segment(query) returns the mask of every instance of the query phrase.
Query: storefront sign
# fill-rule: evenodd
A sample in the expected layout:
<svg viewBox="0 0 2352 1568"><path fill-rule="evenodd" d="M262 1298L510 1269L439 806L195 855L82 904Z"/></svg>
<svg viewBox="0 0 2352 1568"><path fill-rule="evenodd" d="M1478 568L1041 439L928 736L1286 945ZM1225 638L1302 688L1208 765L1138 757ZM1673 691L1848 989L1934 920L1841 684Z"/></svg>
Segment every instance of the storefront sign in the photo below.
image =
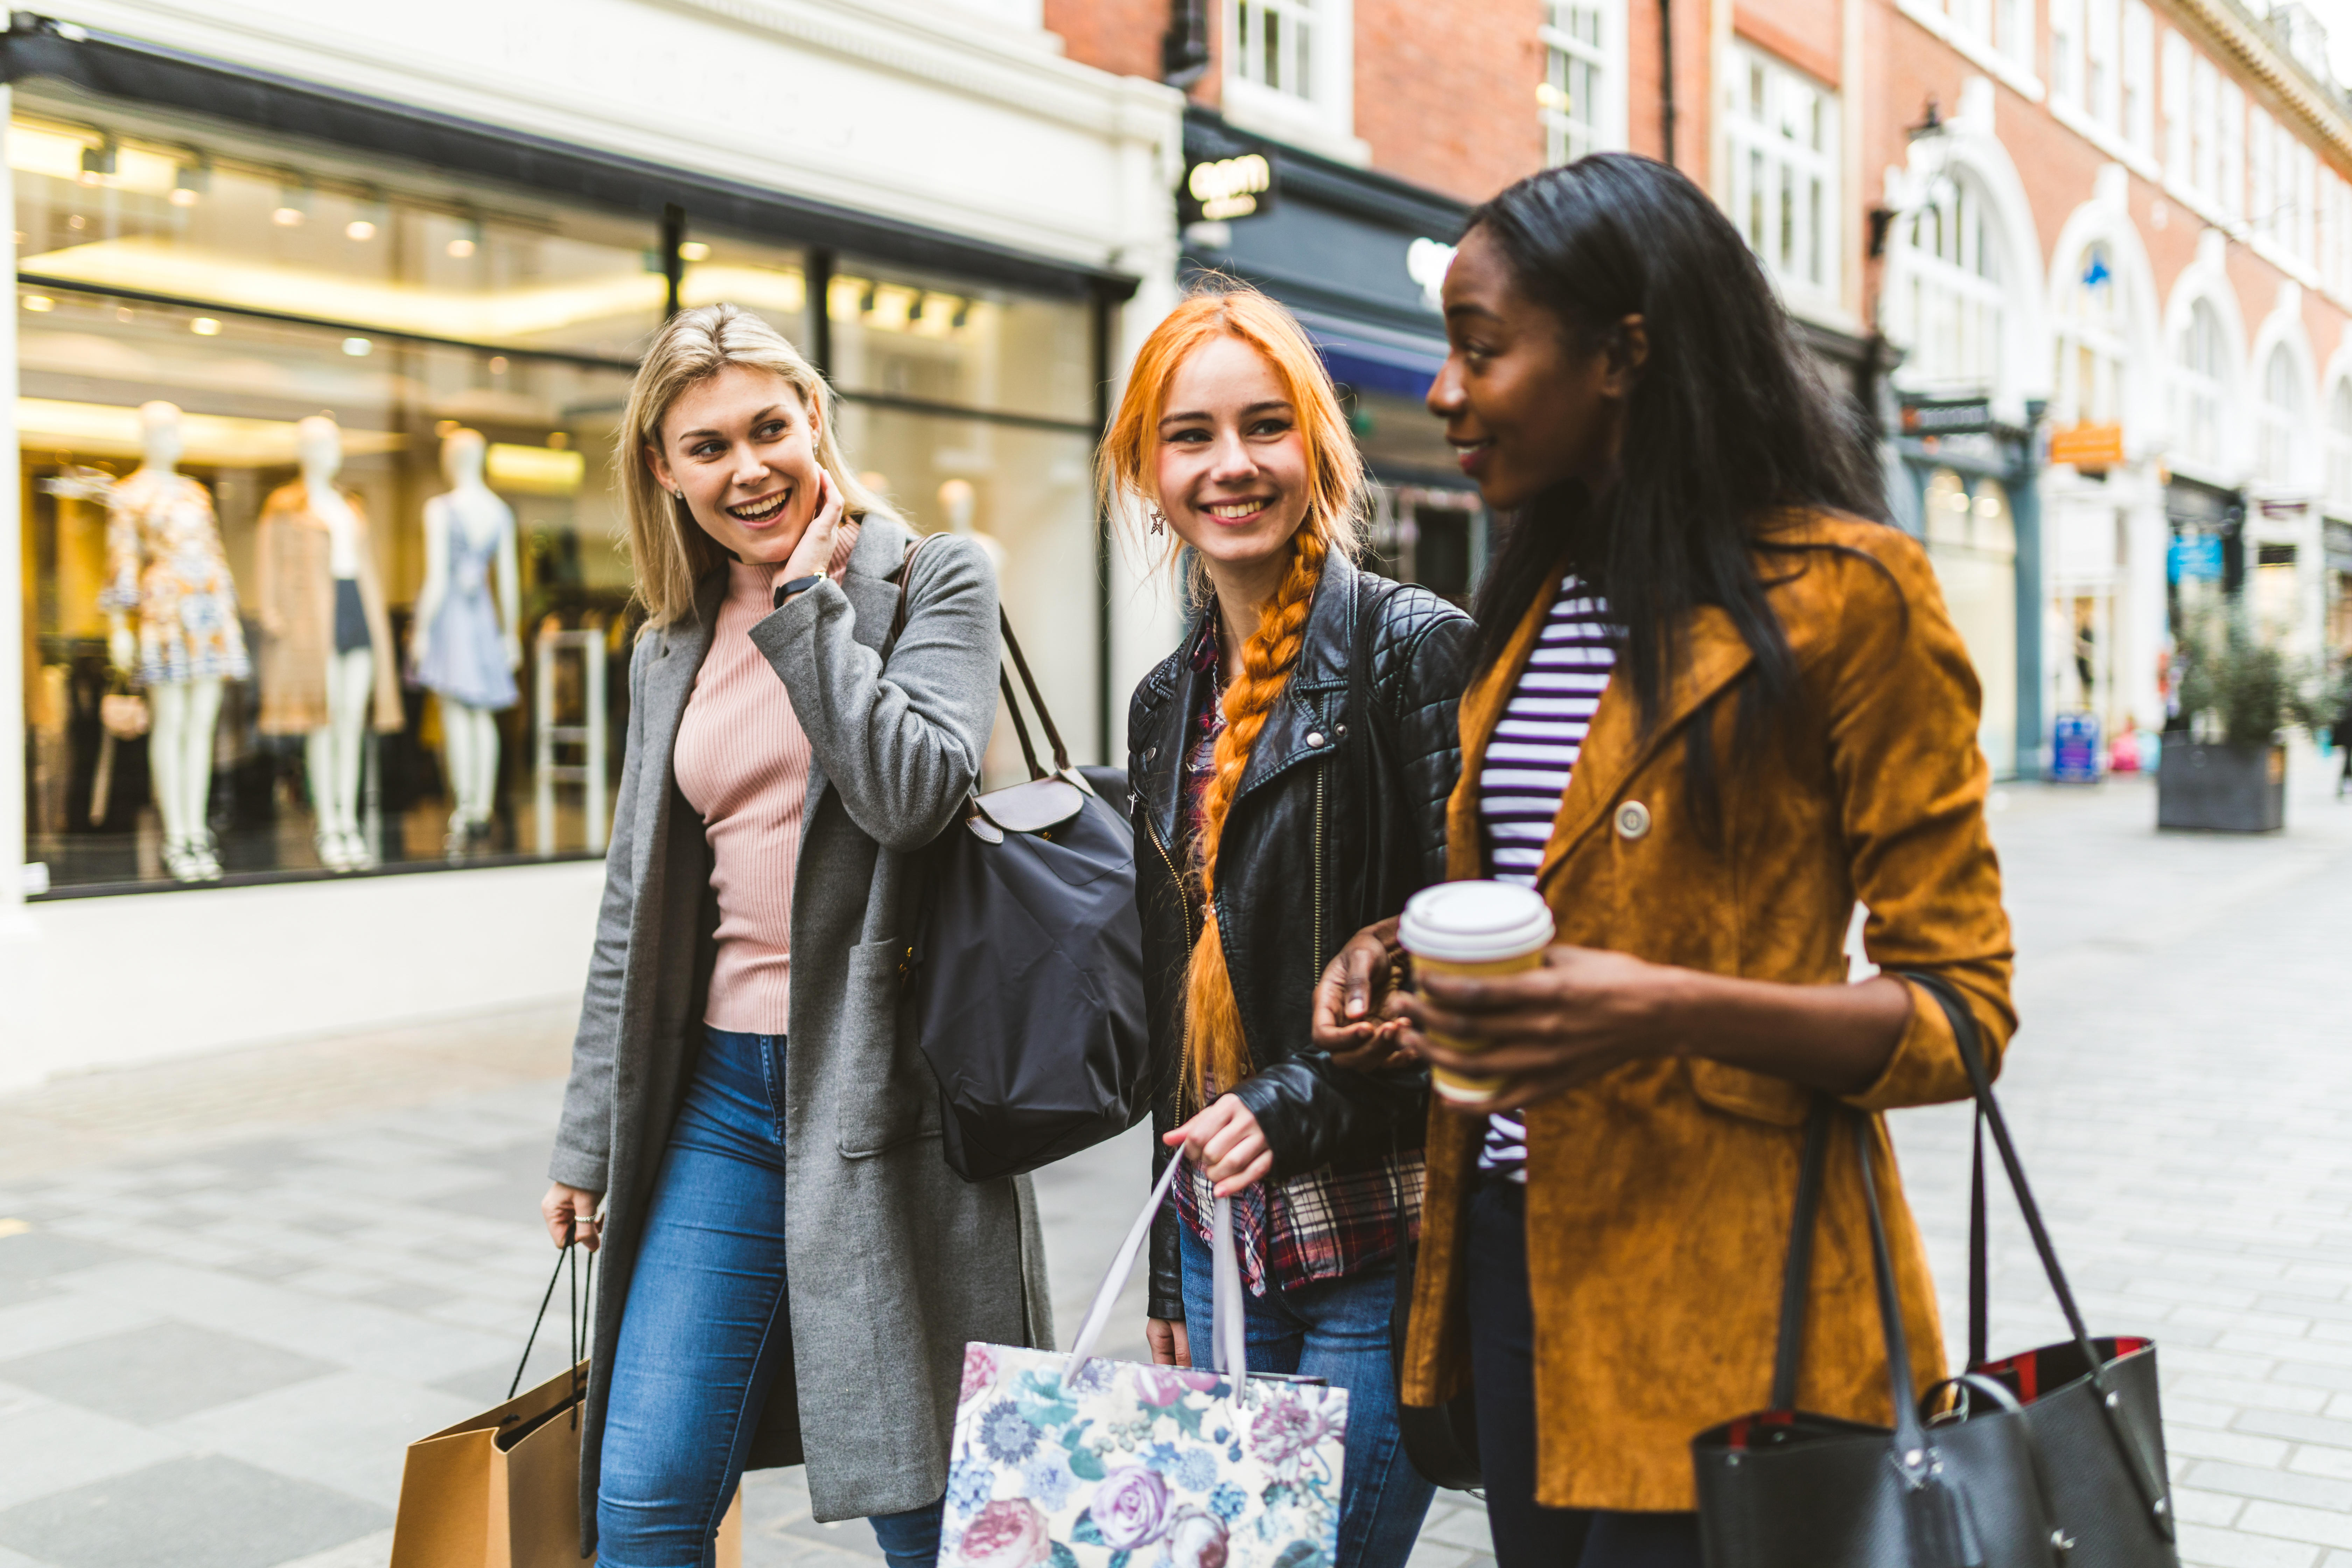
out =
<svg viewBox="0 0 2352 1568"><path fill-rule="evenodd" d="M2100 769L2100 720L2091 712L2061 712L2053 720L2053 761L2050 776L2053 782L2086 784L2098 783Z"/></svg>
<svg viewBox="0 0 2352 1568"><path fill-rule="evenodd" d="M2326 522L2324 544L2326 562L2328 570L2342 573L2352 573L2352 522L2330 519Z"/></svg>
<svg viewBox="0 0 2352 1568"><path fill-rule="evenodd" d="M1986 432L1995 428L1990 399L1979 397L1961 399L1906 399L1900 408L1900 428L1902 435L1916 437Z"/></svg>
<svg viewBox="0 0 2352 1568"><path fill-rule="evenodd" d="M578 492L584 474L584 458L581 451L493 442L487 449L486 476L493 489L530 494L566 496Z"/></svg>
<svg viewBox="0 0 2352 1568"><path fill-rule="evenodd" d="M1179 197L1179 223L1229 221L1261 216L1273 210L1277 192L1273 161L1265 152L1255 151L1238 154L1195 161L1189 166Z"/></svg>
<svg viewBox="0 0 2352 1568"><path fill-rule="evenodd" d="M2220 581L2224 575L2223 542L2220 536L2211 534L2177 535L2170 542L2168 552L2168 577L2170 582L2197 581Z"/></svg>
<svg viewBox="0 0 2352 1568"><path fill-rule="evenodd" d="M2118 423L2097 424L2083 423L2052 435L2049 459L2053 464L2068 464L2079 468L2102 469L2121 464L2125 458L2123 426Z"/></svg>

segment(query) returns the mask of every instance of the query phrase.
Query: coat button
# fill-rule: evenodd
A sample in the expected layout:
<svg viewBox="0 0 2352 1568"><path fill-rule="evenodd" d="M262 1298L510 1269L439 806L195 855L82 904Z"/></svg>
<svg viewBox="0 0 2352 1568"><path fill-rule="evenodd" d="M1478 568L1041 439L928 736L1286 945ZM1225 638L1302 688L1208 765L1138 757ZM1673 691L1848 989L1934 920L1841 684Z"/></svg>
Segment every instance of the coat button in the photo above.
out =
<svg viewBox="0 0 2352 1568"><path fill-rule="evenodd" d="M1652 822L1651 813L1645 805L1638 801L1626 801L1617 808L1614 817L1616 830L1620 837L1627 840L1637 840L1646 836L1651 829Z"/></svg>
<svg viewBox="0 0 2352 1568"><path fill-rule="evenodd" d="M1144 761L1148 763L1155 759L1158 752L1158 747L1154 745L1146 748L1143 754Z"/></svg>
<svg viewBox="0 0 2352 1568"><path fill-rule="evenodd" d="M1319 748L1325 744L1325 737L1320 731L1310 731L1306 737L1306 743L1311 748Z"/></svg>

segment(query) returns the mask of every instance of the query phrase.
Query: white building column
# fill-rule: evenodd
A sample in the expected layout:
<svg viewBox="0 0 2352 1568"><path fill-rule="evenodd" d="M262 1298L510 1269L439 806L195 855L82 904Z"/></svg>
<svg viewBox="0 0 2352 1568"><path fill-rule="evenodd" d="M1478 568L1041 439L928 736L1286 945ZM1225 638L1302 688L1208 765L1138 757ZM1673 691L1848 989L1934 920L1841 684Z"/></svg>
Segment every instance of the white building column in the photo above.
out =
<svg viewBox="0 0 2352 1568"><path fill-rule="evenodd" d="M25 1039L28 1024L45 1010L39 931L24 902L26 820L24 580L26 520L23 514L16 414L17 396L16 303L14 286L17 260L12 226L0 227L0 264L10 285L0 317L0 469L7 478L0 487L0 1081L7 1080L8 1041ZM6 171L6 129L13 105L12 89L0 82L0 172Z"/></svg>
<svg viewBox="0 0 2352 1568"><path fill-rule="evenodd" d="M2158 677L2158 662L2168 628L2167 560L2170 537L2162 489L2150 475L2142 493L2132 498L2122 513L2126 559L2118 564L2119 591L2116 607L2117 698L2137 729L2158 732L2164 728L2165 706Z"/></svg>

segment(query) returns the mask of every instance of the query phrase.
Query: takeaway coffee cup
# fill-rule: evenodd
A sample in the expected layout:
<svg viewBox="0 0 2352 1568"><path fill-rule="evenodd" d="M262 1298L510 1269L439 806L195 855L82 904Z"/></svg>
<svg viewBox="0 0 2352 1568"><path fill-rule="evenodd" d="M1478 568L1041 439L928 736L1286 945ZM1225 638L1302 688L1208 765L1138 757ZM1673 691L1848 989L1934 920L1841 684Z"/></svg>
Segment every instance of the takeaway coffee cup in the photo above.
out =
<svg viewBox="0 0 2352 1568"><path fill-rule="evenodd" d="M1493 880L1467 880L1439 884L1415 894L1406 904L1400 924L1400 942L1412 957L1416 975L1436 974L1483 977L1514 973L1534 968L1555 936L1555 921L1540 896L1530 888ZM1433 1068L1433 1083L1437 1094L1456 1104L1475 1105L1492 1099L1501 1089L1501 1080L1465 1076L1442 1068ZM1482 1043L1433 1034L1434 1042L1459 1052L1481 1050Z"/></svg>

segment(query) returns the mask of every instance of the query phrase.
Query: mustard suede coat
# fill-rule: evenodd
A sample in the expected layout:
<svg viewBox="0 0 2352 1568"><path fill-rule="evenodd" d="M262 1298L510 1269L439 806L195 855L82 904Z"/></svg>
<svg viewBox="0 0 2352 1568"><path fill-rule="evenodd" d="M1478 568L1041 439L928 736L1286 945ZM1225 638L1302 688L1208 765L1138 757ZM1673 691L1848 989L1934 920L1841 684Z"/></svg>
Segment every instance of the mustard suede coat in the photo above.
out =
<svg viewBox="0 0 2352 1568"><path fill-rule="evenodd" d="M1867 907L1866 952L1878 966L1938 972L1962 989L1994 1060L2012 1033L2011 937L1982 811L1990 773L1977 742L1979 687L1922 548L1894 528L1813 514L1789 519L1775 539L1832 548L1757 557L1801 668L1800 699L1778 734L1745 747L1734 745L1735 684L1752 658L1727 615L1710 606L1695 613L1661 721L1645 736L1631 689L1612 683L1600 704L1547 845L1540 881L1563 942L1714 973L1811 985L1845 982L1844 942L1856 900ZM1790 1082L1693 1057L1632 1063L1529 1110L1527 1208L1538 1409L1538 1501L1549 1506L1634 1510L1696 1507L1689 1439L1708 1426L1768 1405L1779 1302L1809 1092ZM1883 1424L1893 1415L1858 1165L1850 1137L1832 1140L1817 1237L1799 1403L1806 1410ZM1402 1396L1412 1405L1440 1404L1468 1381L1463 1236L1484 1119L1433 1107L1426 1205ZM1483 875L1477 803L1480 760L1558 589L1533 604L1504 658L1463 699L1464 773L1449 805L1449 875ZM1880 1079L1849 1101L1866 1111L1961 1099L1970 1091L1947 1021L1931 994L1914 984L1912 1016ZM1870 1117L1916 1386L1942 1376L1942 1344L1932 1284L1881 1117ZM1698 831L1685 786L1685 741L1708 699L1724 820L1719 844Z"/></svg>

